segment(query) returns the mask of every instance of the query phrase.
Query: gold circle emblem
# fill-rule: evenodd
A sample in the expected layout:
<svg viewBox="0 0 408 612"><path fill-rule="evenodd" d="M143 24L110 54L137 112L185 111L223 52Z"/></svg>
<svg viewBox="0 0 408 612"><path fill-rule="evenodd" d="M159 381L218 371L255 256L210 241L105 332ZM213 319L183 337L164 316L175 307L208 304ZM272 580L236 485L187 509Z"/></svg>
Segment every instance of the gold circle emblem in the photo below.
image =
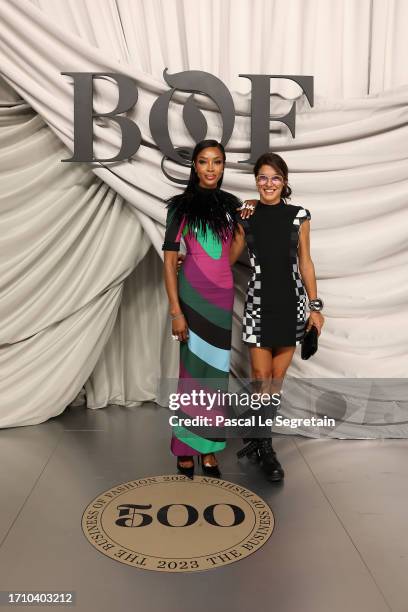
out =
<svg viewBox="0 0 408 612"><path fill-rule="evenodd" d="M217 568L240 560L257 551L268 539L273 531L274 519L271 509L257 494L237 484L220 479L196 476L191 480L182 475L166 475L144 478L120 484L102 493L87 506L82 516L82 529L89 542L102 553L115 560L141 569L168 572L189 572Z"/></svg>

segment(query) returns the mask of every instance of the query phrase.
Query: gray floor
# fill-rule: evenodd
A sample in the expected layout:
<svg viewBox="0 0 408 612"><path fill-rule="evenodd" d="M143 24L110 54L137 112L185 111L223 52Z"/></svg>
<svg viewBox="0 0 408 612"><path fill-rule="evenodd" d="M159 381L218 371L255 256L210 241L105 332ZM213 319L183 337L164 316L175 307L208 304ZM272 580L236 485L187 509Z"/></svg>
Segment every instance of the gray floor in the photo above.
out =
<svg viewBox="0 0 408 612"><path fill-rule="evenodd" d="M238 441L232 441L222 456L223 477L246 486L261 495L271 505L276 522L272 537L259 551L242 561L219 569L191 574L167 574L143 571L112 561L90 546L81 532L81 513L94 496L118 483L150 475L174 473L174 461L168 450L168 434L162 409L147 404L141 408L128 409L116 406L94 411L71 407L61 416L38 426L0 430L0 564L1 590L74 590L77 595L76 611L103 611L121 610L178 612L191 609L197 612L213 610L299 612L359 612L408 611L408 440L347 441L306 439L294 436L277 437L274 444L286 471L285 485L267 484L254 466L234 459Z"/></svg>

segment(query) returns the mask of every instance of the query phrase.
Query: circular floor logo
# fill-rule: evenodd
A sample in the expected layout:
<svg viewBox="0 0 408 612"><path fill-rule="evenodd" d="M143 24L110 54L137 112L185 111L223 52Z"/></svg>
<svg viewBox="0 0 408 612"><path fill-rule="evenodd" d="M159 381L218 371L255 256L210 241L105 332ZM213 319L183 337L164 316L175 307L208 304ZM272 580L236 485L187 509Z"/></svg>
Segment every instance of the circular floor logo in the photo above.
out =
<svg viewBox="0 0 408 612"><path fill-rule="evenodd" d="M172 572L189 572L217 568L240 560L257 551L270 538L274 525L274 517L267 503L250 490L225 480L196 476L191 480L181 475L168 475L140 479L121 484L101 494L91 502L85 510L82 519L82 529L89 542L102 553L115 560L141 569Z"/></svg>

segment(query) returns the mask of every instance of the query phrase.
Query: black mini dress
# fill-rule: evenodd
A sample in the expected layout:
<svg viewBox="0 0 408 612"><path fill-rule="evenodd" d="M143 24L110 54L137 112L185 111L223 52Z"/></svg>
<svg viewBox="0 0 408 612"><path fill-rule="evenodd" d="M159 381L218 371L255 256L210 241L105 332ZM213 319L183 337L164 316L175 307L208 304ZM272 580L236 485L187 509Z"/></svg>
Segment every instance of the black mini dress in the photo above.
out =
<svg viewBox="0 0 408 612"><path fill-rule="evenodd" d="M245 232L249 257L252 268L252 274L248 282L243 319L243 342L249 346L274 348L285 346L295 346L301 343L305 332L306 314L306 292L298 268L298 249L300 226L307 219L311 219L310 212L301 206L289 205L282 200L277 204L263 204L258 201L254 214L248 219L240 220Z"/></svg>

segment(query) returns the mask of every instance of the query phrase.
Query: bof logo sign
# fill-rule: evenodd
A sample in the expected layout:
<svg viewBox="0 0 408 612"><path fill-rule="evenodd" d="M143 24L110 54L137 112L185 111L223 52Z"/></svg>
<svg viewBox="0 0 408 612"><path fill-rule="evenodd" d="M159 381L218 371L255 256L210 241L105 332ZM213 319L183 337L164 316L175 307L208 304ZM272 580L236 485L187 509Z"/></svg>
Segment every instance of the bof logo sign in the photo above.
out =
<svg viewBox="0 0 408 612"><path fill-rule="evenodd" d="M216 568L240 560L257 551L270 538L274 525L273 514L266 502L253 492L241 486L224 480L205 477L195 477L193 481L181 475L169 475L152 477L123 483L101 494L88 505L82 517L82 529L89 542L102 553L114 560L142 569L172 572L188 572Z"/></svg>
<svg viewBox="0 0 408 612"><path fill-rule="evenodd" d="M138 150L142 142L141 132L137 124L128 117L123 115L137 103L138 97L137 81L126 75L118 73L88 72L64 72L60 74L72 77L74 86L74 151L72 157L60 161L71 162L111 162L124 160L132 157ZM159 96L152 105L149 116L149 124L152 137L163 155L162 170L172 181L184 183L166 174L163 163L167 159L184 166L189 165L192 148L175 148L170 137L168 125L168 114L170 102L177 91L191 93L183 107L183 119L187 129L194 141L198 142L206 138L208 125L205 117L196 104L194 94L202 94L209 97L215 104L221 116L222 128L221 143L226 146L233 132L235 121L235 106L230 92L224 83L217 77L207 72L194 70L170 74L164 69L163 77L170 89ZM288 127L294 139L296 129L296 104L294 100L289 111L283 116L270 116L271 81L275 79L286 79L296 82L312 107L314 102L313 87L313 77L304 75L240 74L239 77L249 79L251 83L251 144L250 157L237 163L254 164L259 155L269 150L270 121L283 123ZM93 152L93 119L107 117L116 122L121 130L122 138L121 148L115 156L108 158L95 158ZM93 108L93 82L95 78L113 79L118 89L118 100L115 110L96 113Z"/></svg>

